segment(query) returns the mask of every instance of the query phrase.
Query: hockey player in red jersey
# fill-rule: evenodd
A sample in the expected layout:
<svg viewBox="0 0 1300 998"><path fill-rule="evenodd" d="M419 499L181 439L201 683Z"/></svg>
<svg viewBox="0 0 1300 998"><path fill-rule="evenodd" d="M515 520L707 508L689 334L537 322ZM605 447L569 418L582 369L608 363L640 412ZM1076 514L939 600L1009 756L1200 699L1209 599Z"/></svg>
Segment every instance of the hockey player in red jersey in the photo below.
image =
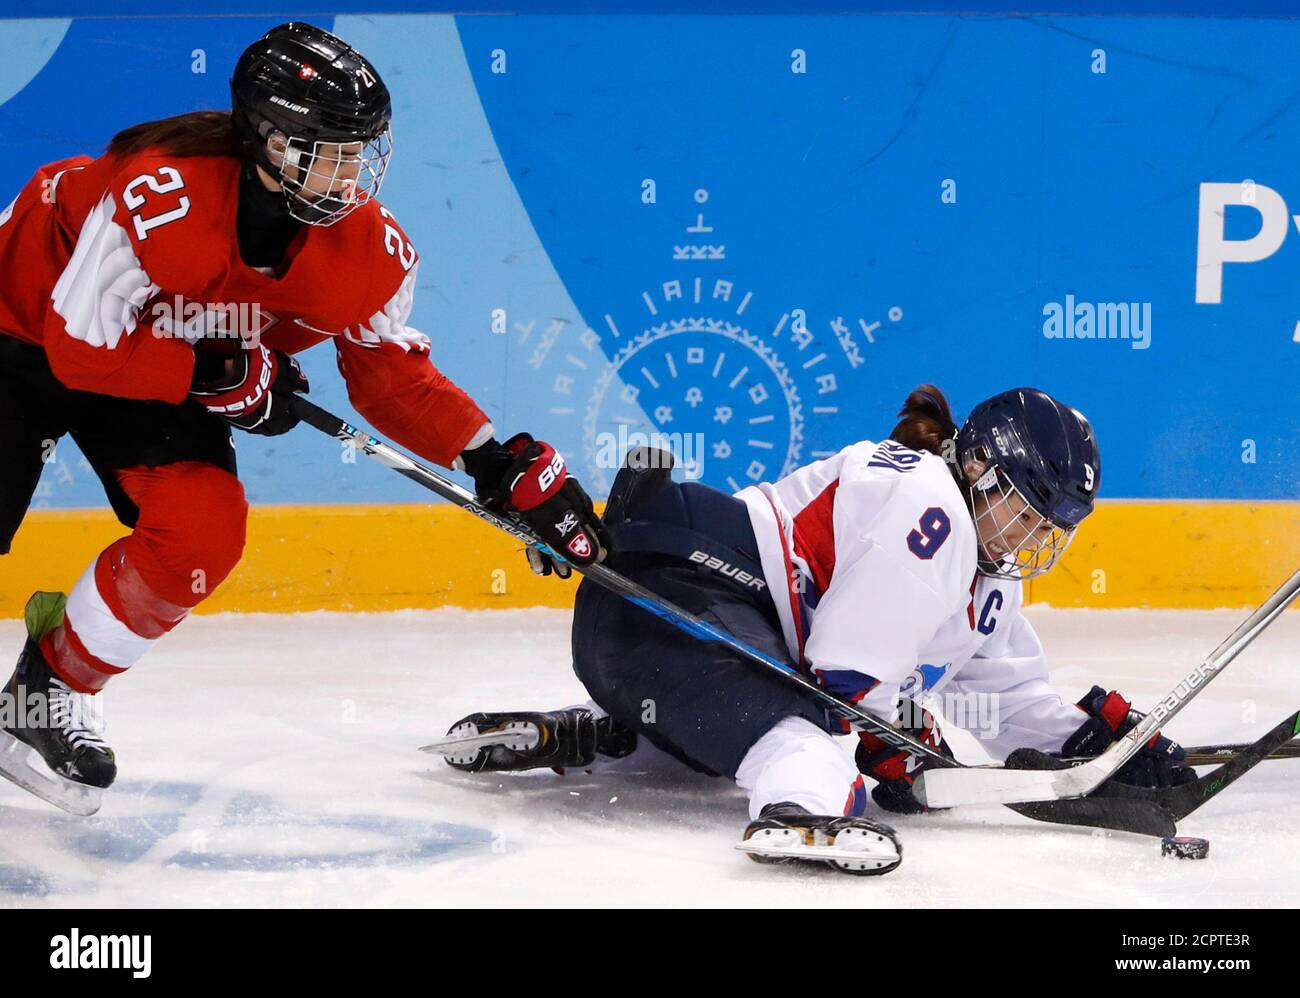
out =
<svg viewBox="0 0 1300 998"><path fill-rule="evenodd" d="M420 257L390 212L376 199L390 156L391 97L373 65L339 38L307 24L278 26L244 51L233 73L231 112L199 112L135 126L118 134L100 158L80 156L43 166L0 215L0 552L8 553L54 441L70 432L101 479L116 516L133 531L96 557L67 595L37 594L27 608L29 639L5 692L26 704L42 702L44 723L17 723L11 710L0 725L0 773L68 809L91 814L116 774L115 760L88 706L111 678L127 670L226 578L243 553L247 510L229 430L281 434L297 423L286 401L308 385L292 355L330 339L353 406L380 431L427 459L469 472L481 497L518 512L572 562L584 565L603 558L607 541L588 497L550 446L522 433L500 444L485 413L429 361L430 340L408 325ZM532 557L533 568L545 574L558 566Z"/></svg>

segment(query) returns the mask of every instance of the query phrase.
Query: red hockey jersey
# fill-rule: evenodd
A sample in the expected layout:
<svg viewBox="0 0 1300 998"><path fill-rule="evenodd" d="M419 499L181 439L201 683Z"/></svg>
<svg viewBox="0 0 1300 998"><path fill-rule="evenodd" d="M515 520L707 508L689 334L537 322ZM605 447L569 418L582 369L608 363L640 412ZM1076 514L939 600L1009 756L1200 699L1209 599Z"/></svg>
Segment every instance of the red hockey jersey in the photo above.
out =
<svg viewBox="0 0 1300 998"><path fill-rule="evenodd" d="M280 268L269 274L241 262L236 231L240 161L230 156L181 157L151 150L124 157L76 157L43 166L0 215L0 332L44 347L55 375L70 388L123 397L181 403L190 389L196 342L216 336L259 335L266 346L292 354L333 338L352 404L377 430L426 458L448 466L489 421L478 406L428 361L429 339L406 325L412 306L419 256L388 210L373 199L331 227L303 226L290 244Z"/></svg>

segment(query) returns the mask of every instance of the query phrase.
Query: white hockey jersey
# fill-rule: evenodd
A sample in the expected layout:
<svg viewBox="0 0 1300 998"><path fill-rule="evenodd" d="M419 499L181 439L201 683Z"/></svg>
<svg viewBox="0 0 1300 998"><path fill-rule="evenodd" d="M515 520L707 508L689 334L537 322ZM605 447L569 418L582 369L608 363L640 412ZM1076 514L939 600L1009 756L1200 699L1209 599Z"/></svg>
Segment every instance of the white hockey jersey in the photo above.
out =
<svg viewBox="0 0 1300 998"><path fill-rule="evenodd" d="M937 698L947 721L974 732L992 757L1001 759L1018 746L1056 752L1085 718L1049 684L1042 646L1022 612L1022 583L977 575L975 529L965 501L943 459L890 441L862 441L775 482L745 488L736 495L746 503L759 547L762 565L792 657L805 663L823 685L884 719L895 720L899 694L919 701L923 693Z"/></svg>

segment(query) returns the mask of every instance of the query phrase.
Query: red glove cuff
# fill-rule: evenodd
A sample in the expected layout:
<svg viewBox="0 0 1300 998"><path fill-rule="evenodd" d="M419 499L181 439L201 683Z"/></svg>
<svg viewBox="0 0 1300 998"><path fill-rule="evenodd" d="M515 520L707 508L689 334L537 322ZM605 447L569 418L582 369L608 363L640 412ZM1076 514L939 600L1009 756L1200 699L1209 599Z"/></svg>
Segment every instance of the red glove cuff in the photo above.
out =
<svg viewBox="0 0 1300 998"><path fill-rule="evenodd" d="M1097 715L1104 719L1113 731L1118 732L1121 726L1125 723L1132 708L1132 704L1116 691L1111 691L1097 711Z"/></svg>
<svg viewBox="0 0 1300 998"><path fill-rule="evenodd" d="M277 376L278 366L276 354L259 344L251 349L241 350L233 356L243 364L243 370L238 372L238 380L231 383L194 384L190 394L211 412L229 418L237 418L257 411L265 404L268 393Z"/></svg>
<svg viewBox="0 0 1300 998"><path fill-rule="evenodd" d="M568 477L563 457L548 443L534 440L530 435L521 433L513 437L504 444L505 449L517 458L516 467L520 469L509 485L511 505L518 511L523 512L534 509L558 494Z"/></svg>

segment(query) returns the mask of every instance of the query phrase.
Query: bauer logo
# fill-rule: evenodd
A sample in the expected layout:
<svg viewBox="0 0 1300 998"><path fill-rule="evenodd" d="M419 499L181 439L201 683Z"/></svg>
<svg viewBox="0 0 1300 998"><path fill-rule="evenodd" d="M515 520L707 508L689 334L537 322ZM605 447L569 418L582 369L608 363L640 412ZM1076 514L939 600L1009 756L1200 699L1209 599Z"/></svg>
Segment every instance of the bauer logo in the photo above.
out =
<svg viewBox="0 0 1300 998"><path fill-rule="evenodd" d="M274 103L289 109L297 113L305 115L310 113L309 109L301 105L289 101L277 95L272 95L269 99L271 103Z"/></svg>
<svg viewBox="0 0 1300 998"><path fill-rule="evenodd" d="M1052 301L1043 306L1042 313L1045 317L1042 328L1044 337L1053 340L1127 340L1134 350L1144 350L1150 347L1152 328L1151 302L1098 302L1076 301L1074 294L1067 294L1063 303Z"/></svg>
<svg viewBox="0 0 1300 998"><path fill-rule="evenodd" d="M133 978L148 978L151 973L151 935L129 935L83 934L75 927L66 935L54 935L51 940L50 966L55 969L81 969L131 970Z"/></svg>
<svg viewBox="0 0 1300 998"><path fill-rule="evenodd" d="M762 591L766 586L765 581L704 551L696 550L689 555L689 560L693 563L701 565L733 580L744 587Z"/></svg>

